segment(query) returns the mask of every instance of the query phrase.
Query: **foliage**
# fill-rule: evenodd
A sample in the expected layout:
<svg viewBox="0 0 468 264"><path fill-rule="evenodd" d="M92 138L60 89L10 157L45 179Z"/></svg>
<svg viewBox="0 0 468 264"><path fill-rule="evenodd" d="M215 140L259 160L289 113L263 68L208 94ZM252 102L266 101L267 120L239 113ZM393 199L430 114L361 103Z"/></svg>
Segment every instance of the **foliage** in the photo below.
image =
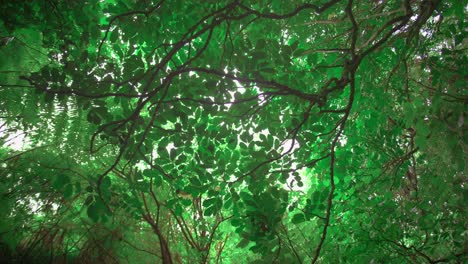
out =
<svg viewBox="0 0 468 264"><path fill-rule="evenodd" d="M14 263L310 263L463 263L466 259L466 141L464 117L466 112L466 5L461 1L420 0L390 1L339 0L319 1L196 1L154 0L58 1L3 1L0 5L0 134L4 147L0 149L0 213L0 257Z"/></svg>

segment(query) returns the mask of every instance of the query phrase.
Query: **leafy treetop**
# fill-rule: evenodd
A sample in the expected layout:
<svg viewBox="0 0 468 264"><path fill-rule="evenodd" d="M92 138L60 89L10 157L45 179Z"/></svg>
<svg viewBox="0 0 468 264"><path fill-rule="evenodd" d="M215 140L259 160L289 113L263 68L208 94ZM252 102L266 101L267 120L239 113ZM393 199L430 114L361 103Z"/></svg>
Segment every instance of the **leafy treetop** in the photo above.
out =
<svg viewBox="0 0 468 264"><path fill-rule="evenodd" d="M0 11L0 122L1 196L0 240L2 258L19 262L142 263L146 262L179 263L460 263L466 260L465 167L466 55L465 10L463 1L420 0L388 1L341 0L317 1L175 1L165 0L55 1L2 1ZM13 148L14 138L23 140L22 148Z"/></svg>

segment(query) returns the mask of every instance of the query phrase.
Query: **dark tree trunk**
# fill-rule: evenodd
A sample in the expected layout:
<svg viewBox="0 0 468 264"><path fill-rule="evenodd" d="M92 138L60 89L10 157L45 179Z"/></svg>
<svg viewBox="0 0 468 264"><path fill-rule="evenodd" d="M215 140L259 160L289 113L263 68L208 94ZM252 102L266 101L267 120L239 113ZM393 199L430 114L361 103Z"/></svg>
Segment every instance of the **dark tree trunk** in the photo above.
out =
<svg viewBox="0 0 468 264"><path fill-rule="evenodd" d="M153 219L146 215L143 215L143 217L151 226L153 230L158 237L160 246L161 255L163 264L173 264L171 253L168 243L166 239L156 223L153 220Z"/></svg>
<svg viewBox="0 0 468 264"><path fill-rule="evenodd" d="M160 248L163 262L163 264L171 264L173 263L169 246L166 239L165 238L158 228L156 227L154 230L157 235L159 239L160 244Z"/></svg>

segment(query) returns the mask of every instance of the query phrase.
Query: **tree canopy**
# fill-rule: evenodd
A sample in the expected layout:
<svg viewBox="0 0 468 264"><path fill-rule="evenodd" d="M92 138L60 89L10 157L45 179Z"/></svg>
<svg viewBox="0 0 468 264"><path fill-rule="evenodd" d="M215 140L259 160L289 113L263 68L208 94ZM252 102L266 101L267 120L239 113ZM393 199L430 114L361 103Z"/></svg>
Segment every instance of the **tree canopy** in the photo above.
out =
<svg viewBox="0 0 468 264"><path fill-rule="evenodd" d="M0 258L12 263L463 263L467 260L466 170L465 165L467 151L464 118L466 112L467 46L465 17L468 7L463 1L417 0L322 0L310 1L250 0L208 1L148 0L112 0L92 1L42 0L36 1L1 1L0 6L0 194Z"/></svg>

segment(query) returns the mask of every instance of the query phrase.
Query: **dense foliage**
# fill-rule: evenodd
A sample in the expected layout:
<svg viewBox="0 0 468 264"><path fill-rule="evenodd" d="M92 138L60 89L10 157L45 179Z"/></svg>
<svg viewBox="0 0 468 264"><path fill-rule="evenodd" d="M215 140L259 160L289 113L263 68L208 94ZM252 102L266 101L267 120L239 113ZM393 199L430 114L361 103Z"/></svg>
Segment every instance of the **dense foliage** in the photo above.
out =
<svg viewBox="0 0 468 264"><path fill-rule="evenodd" d="M228 1L130 0L88 0L0 1L0 161L0 258L11 263L438 263L462 263L467 260L466 169L466 84L467 46L464 1L416 0L354 0L279 1L238 0Z"/></svg>

